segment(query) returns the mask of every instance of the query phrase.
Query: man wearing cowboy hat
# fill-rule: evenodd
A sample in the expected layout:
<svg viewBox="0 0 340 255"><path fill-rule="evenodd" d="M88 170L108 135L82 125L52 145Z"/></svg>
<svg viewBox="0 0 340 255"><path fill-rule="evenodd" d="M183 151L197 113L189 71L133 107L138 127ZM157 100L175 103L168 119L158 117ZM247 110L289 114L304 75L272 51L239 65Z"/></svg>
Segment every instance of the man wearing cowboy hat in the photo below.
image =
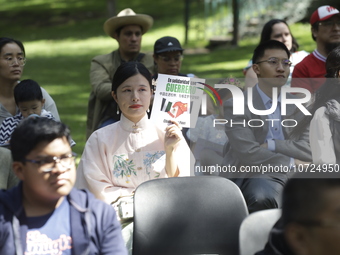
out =
<svg viewBox="0 0 340 255"><path fill-rule="evenodd" d="M153 24L153 19L151 16L143 14L136 14L132 9L128 8L123 10L116 16L109 18L104 24L104 30L107 35L117 40L119 48L111 53L94 57L91 62L90 78L92 89L89 99L87 121L87 139L91 133L101 126L107 120L113 118L117 110L111 95L112 78L116 70L121 63L131 61L137 61L145 65L152 74L154 71L154 62L152 56L141 53L140 54L142 35L150 29Z"/></svg>

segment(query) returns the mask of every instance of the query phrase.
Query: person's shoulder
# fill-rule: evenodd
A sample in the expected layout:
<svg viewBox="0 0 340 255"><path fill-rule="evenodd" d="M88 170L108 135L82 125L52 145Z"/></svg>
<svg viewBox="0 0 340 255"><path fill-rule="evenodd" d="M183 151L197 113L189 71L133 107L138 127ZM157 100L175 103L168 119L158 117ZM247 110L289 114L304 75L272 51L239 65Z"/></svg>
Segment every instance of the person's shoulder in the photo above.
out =
<svg viewBox="0 0 340 255"><path fill-rule="evenodd" d="M297 56L305 56L305 57L309 55L310 55L310 53L304 50L300 50L302 51L297 51L292 53L292 56L296 55Z"/></svg>
<svg viewBox="0 0 340 255"><path fill-rule="evenodd" d="M294 67L296 65L305 59L309 54L307 51L298 51L293 53L292 52L291 58L290 58L293 64Z"/></svg>
<svg viewBox="0 0 340 255"><path fill-rule="evenodd" d="M100 61L98 62L105 60L112 59L112 55L116 53L114 52L118 52L116 51L118 50L111 52L107 54L98 55L94 57L93 57L92 61Z"/></svg>
<svg viewBox="0 0 340 255"><path fill-rule="evenodd" d="M311 53L309 54L307 54L295 67L295 68L299 66L302 66L309 65L310 62L313 61L313 54Z"/></svg>
<svg viewBox="0 0 340 255"><path fill-rule="evenodd" d="M107 136L113 132L115 132L117 128L119 128L120 121L116 121L118 122L115 122L106 126L100 128L94 131L89 138L90 139L92 137L105 137L105 139L109 138Z"/></svg>
<svg viewBox="0 0 340 255"><path fill-rule="evenodd" d="M22 118L22 116L19 112L18 114L14 115L16 116L6 117L1 124L2 126L6 126L6 125L15 123L19 122Z"/></svg>
<svg viewBox="0 0 340 255"><path fill-rule="evenodd" d="M46 90L42 87L41 88L41 92L42 90L43 97L46 101L45 100L45 105L52 103L54 103L54 100L53 99Z"/></svg>
<svg viewBox="0 0 340 255"><path fill-rule="evenodd" d="M95 197L91 192L86 189L81 189L73 188L68 196L69 198L70 203L77 209L81 211L85 211L90 209L92 212L101 214L108 211L112 213L113 216L115 211L114 211L113 207L103 201L100 200Z"/></svg>
<svg viewBox="0 0 340 255"><path fill-rule="evenodd" d="M317 118L324 117L325 115L326 107L324 106L320 107L315 111L315 112L313 116L313 117Z"/></svg>
<svg viewBox="0 0 340 255"><path fill-rule="evenodd" d="M145 65L151 73L152 73L156 72L152 69L154 69L154 59L152 55L148 53L141 53L139 54L143 54L143 56L139 62Z"/></svg>
<svg viewBox="0 0 340 255"><path fill-rule="evenodd" d="M143 54L143 59L149 60L153 60L151 61L155 60L153 59L153 55L151 53L147 53L141 52L138 54Z"/></svg>
<svg viewBox="0 0 340 255"><path fill-rule="evenodd" d="M19 208L22 207L22 186L20 182L18 185L13 187L13 188L6 190L2 189L1 191L0 189L0 214L1 214L5 211L9 212L12 214L18 213L20 211Z"/></svg>

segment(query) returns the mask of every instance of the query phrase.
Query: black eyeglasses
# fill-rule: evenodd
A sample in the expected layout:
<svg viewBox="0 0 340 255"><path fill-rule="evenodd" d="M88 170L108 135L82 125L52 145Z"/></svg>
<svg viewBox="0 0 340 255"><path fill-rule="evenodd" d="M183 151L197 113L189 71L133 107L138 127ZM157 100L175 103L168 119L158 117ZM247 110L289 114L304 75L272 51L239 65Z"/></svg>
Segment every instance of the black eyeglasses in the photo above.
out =
<svg viewBox="0 0 340 255"><path fill-rule="evenodd" d="M77 155L76 153L72 152L71 154L60 156L62 157L53 156L49 156L44 158L40 160L26 159L24 159L25 162L29 162L31 163L38 164L41 168L42 172L46 173L50 172L55 168L57 163L59 163L63 168L63 170L70 169Z"/></svg>
<svg viewBox="0 0 340 255"><path fill-rule="evenodd" d="M270 65L274 67L278 67L280 62L281 64L284 68L289 68L292 64L292 62L288 59L269 58L268 60L265 60L254 63L257 64L261 63L266 62Z"/></svg>

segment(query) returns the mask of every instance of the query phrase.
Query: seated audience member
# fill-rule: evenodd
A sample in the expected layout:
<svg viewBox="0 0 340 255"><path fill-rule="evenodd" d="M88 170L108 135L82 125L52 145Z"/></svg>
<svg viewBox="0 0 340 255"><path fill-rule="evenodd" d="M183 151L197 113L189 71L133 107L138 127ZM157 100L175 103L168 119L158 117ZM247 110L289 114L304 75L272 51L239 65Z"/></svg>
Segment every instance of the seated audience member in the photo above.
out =
<svg viewBox="0 0 340 255"><path fill-rule="evenodd" d="M105 203L96 199L87 191L73 188L76 177L75 156L72 152L70 144L71 140L69 129L63 124L47 118L29 118L22 121L12 134L11 142L11 149L13 160L13 170L21 181L18 186L6 191L0 191L0 254L119 254L123 255L127 254L121 234L121 228L113 208Z"/></svg>
<svg viewBox="0 0 340 255"><path fill-rule="evenodd" d="M296 40L292 34L288 25L285 20L277 19L272 19L265 24L263 28L261 33L260 44L266 41L272 40L276 40L284 43L291 53L290 60L292 63L290 67L290 74L286 84L288 86L290 86L292 74L295 66L297 64L309 54L303 50L298 52L299 45ZM247 66L243 71L245 75L245 88L252 87L256 85L258 81L257 76L252 67L253 62L250 60Z"/></svg>
<svg viewBox="0 0 340 255"><path fill-rule="evenodd" d="M190 170L188 160L181 160L189 154L189 149L184 140L177 122L163 130L148 119L146 112L149 107L152 93L151 84L151 75L144 65L137 62L123 63L117 70L112 80L112 95L122 113L120 121L100 129L93 133L87 142L78 167L77 186L81 188L88 188L98 198L110 204L115 201L121 196L131 195L139 184L147 180L158 178L188 175Z"/></svg>
<svg viewBox="0 0 340 255"><path fill-rule="evenodd" d="M92 88L88 104L87 127L87 139L92 132L99 128L113 123L119 119L116 114L117 109L111 96L111 89L112 79L117 69L122 63L129 62L139 62L145 65L150 72L154 73L154 64L152 56L149 54L140 53L141 48L142 36L153 26L153 17L143 14L136 14L131 8L126 8L113 17L109 18L104 24L104 30L106 34L118 41L118 49L108 54L96 56L91 60L90 77Z"/></svg>
<svg viewBox="0 0 340 255"><path fill-rule="evenodd" d="M3 148L0 147L0 163L1 161L0 168L0 189L8 189L14 186L18 183L18 179L15 175L12 169L12 158L10 150Z"/></svg>
<svg viewBox="0 0 340 255"><path fill-rule="evenodd" d="M318 164L340 164L340 118L340 45L330 52L326 60L326 76L327 80L325 82L315 93L315 99L313 103L310 107L311 116L306 116L298 125L294 131L300 132L302 130L307 126L311 127L309 136L313 163Z"/></svg>
<svg viewBox="0 0 340 255"><path fill-rule="evenodd" d="M41 88L38 83L32 80L22 80L14 89L14 96L15 102L20 112L13 117L9 117L4 120L0 126L0 145L9 145L10 138L14 130L23 119L32 116L39 116L54 119L53 115L49 112L44 109L43 108L45 101L43 97Z"/></svg>
<svg viewBox="0 0 340 255"><path fill-rule="evenodd" d="M0 105L0 125L4 119L8 117L12 117L19 113L14 97L14 88L18 83L22 75L24 67L26 63L26 59L25 50L23 45L20 41L10 38L2 37L0 40ZM55 103L48 93L42 88L41 88L43 96L45 100L44 109L52 113L56 120L60 120L58 112Z"/></svg>
<svg viewBox="0 0 340 255"><path fill-rule="evenodd" d="M180 42L174 37L166 36L157 40L154 45L154 52L153 56L157 73L152 76L153 80L156 81L158 77L158 73L163 74L179 76L188 76L188 75L180 73L181 66L183 58L183 53L184 49L182 48Z"/></svg>
<svg viewBox="0 0 340 255"><path fill-rule="evenodd" d="M143 64L136 62L127 62L118 67L112 82L112 96L117 103L122 113L120 121L97 130L90 137L87 142L77 170L77 188L88 188L96 197L112 205L119 212L119 203L127 196L133 196L135 189L142 183L148 180L167 177L190 176L190 150L177 123L169 125L166 129L159 127L149 120L146 112L149 108L152 95L151 74ZM132 228L131 219L125 219L123 215L119 215L124 228L123 235L130 252L132 248L131 230Z"/></svg>
<svg viewBox="0 0 340 255"><path fill-rule="evenodd" d="M196 161L196 165L201 166L204 171L203 174L211 174L218 175L218 172L205 171L211 166L219 165L222 163L223 155L223 147L228 140L224 129L224 125L214 125L214 119L224 119L223 105L215 106L213 100L209 97L207 97L207 115L203 115L198 117L195 128L189 128L186 134L190 142L190 147L194 154ZM218 88L216 90L223 102L230 98L231 96L230 90L225 88ZM236 79L232 78L226 78L217 83L220 84L232 84L238 87L240 86L240 82ZM196 172L195 174L199 175L201 174Z"/></svg>
<svg viewBox="0 0 340 255"><path fill-rule="evenodd" d="M181 45L177 38L169 36L164 37L160 38L155 42L154 47L154 52L153 56L156 70L157 71L152 77L153 88L155 92L157 85L158 74L164 74L178 76L194 77L194 74L186 74L180 73L180 71L183 59L183 52L184 50ZM182 132L185 139L188 140L186 136L186 131L187 133L188 128L183 128ZM151 103L150 111L148 115L151 116L152 107L153 99Z"/></svg>
<svg viewBox="0 0 340 255"><path fill-rule="evenodd" d="M270 233L268 242L263 250L255 254L258 255L313 255L340 254L340 248L338 238L338 230L340 206L340 179L334 175L327 178L327 175L320 178L311 178L314 176L309 176L309 178L303 178L307 173L300 173L288 181L284 189L283 194L282 216L274 226Z"/></svg>
<svg viewBox="0 0 340 255"><path fill-rule="evenodd" d="M326 73L325 64L327 55L336 47L340 45L340 13L336 8L326 5L318 8L311 16L310 20L312 36L313 39L316 43L316 49L299 63L294 69L292 76L293 78L292 83L292 87L301 87L307 89L313 94L325 81L324 77ZM296 79L298 78L305 78L303 79ZM314 78L312 79L306 79L308 78Z"/></svg>
<svg viewBox="0 0 340 255"><path fill-rule="evenodd" d="M244 114L234 114L233 112L239 101L234 102L234 98L227 100L224 104L224 116L228 122L225 126L227 136L229 140L225 147L225 153L222 165L226 167L236 166L240 172L233 174L223 173L223 176L230 178L240 187L248 206L249 212L280 207L281 203L281 191L288 178L288 174L284 171L263 173L264 168L290 168L302 161L311 162L311 155L307 129L294 137L289 136L294 126L290 124L281 125L282 121L292 119L298 121L302 114L294 104L286 104L286 115L283 115L280 105L282 94L281 89L288 79L290 70L290 52L284 44L274 39L261 44L255 49L253 57L253 68L258 77L258 84L252 88L252 107L259 111L272 110L272 113L261 115L253 113L249 108L247 90L244 94ZM297 97L286 92L285 97L290 100ZM256 166L259 171L243 171L246 167L255 169ZM273 93L277 89L277 94Z"/></svg>

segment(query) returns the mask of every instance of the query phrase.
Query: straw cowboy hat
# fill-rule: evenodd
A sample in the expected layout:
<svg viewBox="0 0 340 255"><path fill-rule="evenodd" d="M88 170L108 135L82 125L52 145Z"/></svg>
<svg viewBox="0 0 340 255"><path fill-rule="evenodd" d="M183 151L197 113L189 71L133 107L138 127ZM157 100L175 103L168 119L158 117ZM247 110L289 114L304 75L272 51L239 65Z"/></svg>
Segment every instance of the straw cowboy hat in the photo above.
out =
<svg viewBox="0 0 340 255"><path fill-rule="evenodd" d="M143 14L136 14L132 9L128 8L127 8L118 13L118 15L110 18L104 23L104 27L103 27L106 34L115 39L117 39L115 33L117 29L123 26L130 25L140 25L142 28L142 34L146 33L151 27L153 24L153 19L151 16Z"/></svg>

